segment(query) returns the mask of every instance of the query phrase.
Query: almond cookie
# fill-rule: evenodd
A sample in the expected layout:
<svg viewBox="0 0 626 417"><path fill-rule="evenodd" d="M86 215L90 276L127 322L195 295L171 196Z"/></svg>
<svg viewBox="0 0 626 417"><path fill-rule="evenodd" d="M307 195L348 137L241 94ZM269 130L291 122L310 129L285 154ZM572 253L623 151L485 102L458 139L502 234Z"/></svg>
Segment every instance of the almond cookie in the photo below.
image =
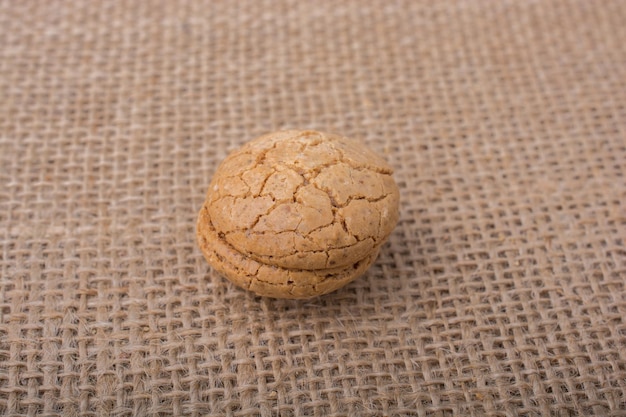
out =
<svg viewBox="0 0 626 417"><path fill-rule="evenodd" d="M212 180L198 220L198 242L208 262L234 282L261 295L290 298L306 298L332 291L362 274L374 261L381 245L385 242L398 220L399 191L392 176L392 168L381 158L358 142L339 136L320 132L291 130L273 133L255 139L229 155L218 168Z"/></svg>
<svg viewBox="0 0 626 417"><path fill-rule="evenodd" d="M219 272L237 285L261 295L279 298L307 298L328 293L340 288L364 273L375 260L378 254L378 250L356 263L347 267L322 270L303 270L282 268L274 265L260 263L240 253L218 236L213 226L206 207L203 207L198 218L198 243L207 261Z"/></svg>

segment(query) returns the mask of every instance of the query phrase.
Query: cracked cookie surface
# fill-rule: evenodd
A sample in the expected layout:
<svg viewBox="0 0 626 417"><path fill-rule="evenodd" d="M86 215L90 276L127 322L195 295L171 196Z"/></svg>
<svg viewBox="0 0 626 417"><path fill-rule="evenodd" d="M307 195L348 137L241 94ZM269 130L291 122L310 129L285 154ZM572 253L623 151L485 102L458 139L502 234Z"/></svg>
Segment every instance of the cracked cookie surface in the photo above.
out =
<svg viewBox="0 0 626 417"><path fill-rule="evenodd" d="M282 268L274 265L264 264L244 255L220 238L212 223L207 209L203 206L198 219L198 243L207 261L219 272L235 284L263 296L281 298L304 299L328 293L340 288L360 276L372 265L378 254L378 249L368 255L354 264L346 267L321 270L303 270Z"/></svg>
<svg viewBox="0 0 626 417"><path fill-rule="evenodd" d="M357 264L361 266L375 254L388 237L398 221L399 192L392 175L392 168L381 158L358 142L339 136L320 132L292 130L272 133L253 140L229 155L218 168L210 184L200 218L211 224L206 227L198 223L198 238L200 243L224 245L248 261L289 271L301 271L323 275L341 270L354 271ZM211 239L201 236L201 230L211 235ZM215 255L210 260L204 248L202 249L210 263L215 261Z"/></svg>
<svg viewBox="0 0 626 417"><path fill-rule="evenodd" d="M239 251L261 262L288 268L322 269L349 265L362 258L384 241L394 228L398 217L398 190L392 176L392 169L383 159L354 141L334 135L310 131L287 131L260 137L227 157L216 172L210 185L207 206L215 228L226 241Z"/></svg>

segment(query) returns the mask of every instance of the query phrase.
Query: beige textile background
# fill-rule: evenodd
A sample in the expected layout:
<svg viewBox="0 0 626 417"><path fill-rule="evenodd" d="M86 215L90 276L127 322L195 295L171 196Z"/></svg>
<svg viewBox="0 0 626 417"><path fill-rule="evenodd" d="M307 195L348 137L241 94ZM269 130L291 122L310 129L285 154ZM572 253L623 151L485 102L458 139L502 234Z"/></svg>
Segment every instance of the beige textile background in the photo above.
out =
<svg viewBox="0 0 626 417"><path fill-rule="evenodd" d="M290 416L515 416L626 415L626 1L285 1L75 1L4 1L0 2L0 413L12 416L163 416L167 415ZM261 134L281 128L317 128L361 139L392 163L402 194L401 221L375 264L364 277L335 293L305 302L263 299L233 287L209 268L195 245L195 220L213 170L228 151Z"/></svg>

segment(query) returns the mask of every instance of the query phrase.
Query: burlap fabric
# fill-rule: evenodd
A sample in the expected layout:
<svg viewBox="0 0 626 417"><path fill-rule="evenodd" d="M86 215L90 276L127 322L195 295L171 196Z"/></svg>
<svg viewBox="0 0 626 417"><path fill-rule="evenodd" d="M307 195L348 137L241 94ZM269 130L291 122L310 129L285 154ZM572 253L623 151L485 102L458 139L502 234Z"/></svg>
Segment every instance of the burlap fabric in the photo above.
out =
<svg viewBox="0 0 626 417"><path fill-rule="evenodd" d="M294 1L121 2L6 1L0 4L0 412L12 416L163 416L169 415L288 416L515 416L626 416L626 2L620 1ZM334 294L304 302L258 298L233 286L208 267L195 243L195 221L212 173L228 151L261 134L283 128L315 128L362 139L394 165L402 196L401 221L377 262L365 276Z"/></svg>

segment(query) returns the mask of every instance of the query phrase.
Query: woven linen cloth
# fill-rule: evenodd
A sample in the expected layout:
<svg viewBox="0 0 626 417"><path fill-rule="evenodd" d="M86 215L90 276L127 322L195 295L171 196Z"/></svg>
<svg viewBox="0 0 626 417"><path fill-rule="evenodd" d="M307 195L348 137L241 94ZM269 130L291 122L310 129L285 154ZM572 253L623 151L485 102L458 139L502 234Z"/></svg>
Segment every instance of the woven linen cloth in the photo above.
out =
<svg viewBox="0 0 626 417"><path fill-rule="evenodd" d="M11 416L517 416L626 415L626 1L229 1L192 1L1 1L0 9L0 414ZM195 222L213 172L228 152L263 133L286 128L326 130L362 140L392 164L401 193L401 220L376 262L364 276L335 293L305 301L266 299L236 288L207 265L195 242Z"/></svg>

